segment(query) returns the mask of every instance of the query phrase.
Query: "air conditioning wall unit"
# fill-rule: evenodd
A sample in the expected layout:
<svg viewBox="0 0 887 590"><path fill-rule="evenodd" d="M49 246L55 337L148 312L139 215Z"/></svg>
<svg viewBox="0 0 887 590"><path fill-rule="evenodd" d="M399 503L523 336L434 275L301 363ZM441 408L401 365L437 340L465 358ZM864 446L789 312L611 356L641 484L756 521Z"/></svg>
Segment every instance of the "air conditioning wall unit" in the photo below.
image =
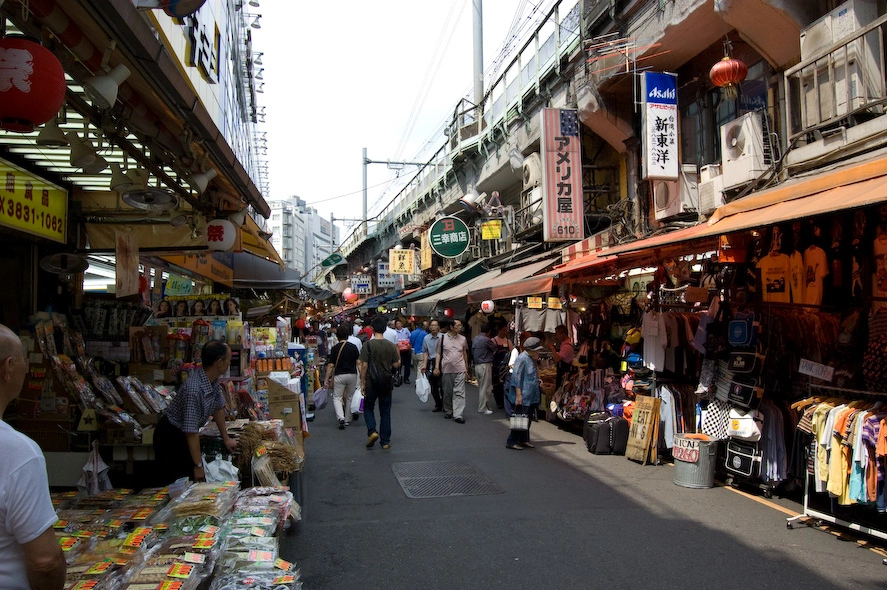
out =
<svg viewBox="0 0 887 590"><path fill-rule="evenodd" d="M700 181L699 186L699 212L701 215L710 216L717 208L726 204L723 192L723 176L716 176L704 182Z"/></svg>
<svg viewBox="0 0 887 590"><path fill-rule="evenodd" d="M712 163L700 167L700 173L699 182L701 183L709 181L716 177L721 176L721 167L720 163Z"/></svg>
<svg viewBox="0 0 887 590"><path fill-rule="evenodd" d="M524 190L539 186L542 181L542 161L540 156L536 151L525 157L523 167L523 186Z"/></svg>
<svg viewBox="0 0 887 590"><path fill-rule="evenodd" d="M681 172L677 181L663 180L652 180L655 217L656 221L661 221L681 216L696 215L698 210L698 176L695 164L683 164Z"/></svg>
<svg viewBox="0 0 887 590"><path fill-rule="evenodd" d="M721 127L721 142L723 189L729 190L753 181L767 169L770 163L765 155L765 140L762 127L761 114L756 112L752 112L741 116Z"/></svg>
<svg viewBox="0 0 887 590"><path fill-rule="evenodd" d="M876 30L848 44L845 52L842 48L801 71L801 77L805 127L811 127L847 113L878 97L883 76L878 55L878 39ZM830 46L841 41L878 18L878 0L849 0L805 28L800 34L801 61L812 58Z"/></svg>

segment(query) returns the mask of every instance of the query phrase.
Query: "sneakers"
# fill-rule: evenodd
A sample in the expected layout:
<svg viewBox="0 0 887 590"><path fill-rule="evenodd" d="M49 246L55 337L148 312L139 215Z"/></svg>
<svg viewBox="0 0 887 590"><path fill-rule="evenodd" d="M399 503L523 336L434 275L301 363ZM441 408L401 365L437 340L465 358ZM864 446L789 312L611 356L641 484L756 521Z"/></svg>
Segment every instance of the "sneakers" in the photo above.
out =
<svg viewBox="0 0 887 590"><path fill-rule="evenodd" d="M350 424L350 422L346 420L344 422L344 426L349 426Z"/></svg>
<svg viewBox="0 0 887 590"><path fill-rule="evenodd" d="M483 411L482 414L486 415L490 415L493 414L493 411L488 409L488 410Z"/></svg>
<svg viewBox="0 0 887 590"><path fill-rule="evenodd" d="M443 408L441 407L436 407L431 411L434 412L439 412L443 411Z"/></svg>
<svg viewBox="0 0 887 590"><path fill-rule="evenodd" d="M457 416L454 420L455 423L464 424L465 422L464 418L460 416L458 418Z"/></svg>
<svg viewBox="0 0 887 590"><path fill-rule="evenodd" d="M521 446L527 448L531 448L529 449L535 448L535 445L534 445L529 442L525 442L521 443Z"/></svg>
<svg viewBox="0 0 887 590"><path fill-rule="evenodd" d="M410 384L410 380L408 379L404 379L403 384L408 385Z"/></svg>
<svg viewBox="0 0 887 590"><path fill-rule="evenodd" d="M514 450L523 450L524 448L521 444L517 444L511 445L505 444L506 448Z"/></svg>
<svg viewBox="0 0 887 590"><path fill-rule="evenodd" d="M372 432L369 436L367 441L366 443L366 447L369 448L373 447L378 439L379 439L379 434L376 432Z"/></svg>
<svg viewBox="0 0 887 590"><path fill-rule="evenodd" d="M338 427L341 431L342 430L344 429L346 424L348 424L343 420L339 420L338 423Z"/></svg>
<svg viewBox="0 0 887 590"><path fill-rule="evenodd" d="M453 417L454 416L450 413L445 413L444 416L445 419L449 419Z"/></svg>
<svg viewBox="0 0 887 590"><path fill-rule="evenodd" d="M359 418L359 414L357 413L352 413L352 421L357 421Z"/></svg>
<svg viewBox="0 0 887 590"><path fill-rule="evenodd" d="M390 449L391 445L390 443L386 443L386 444L381 445L381 448L385 450L386 450Z"/></svg>

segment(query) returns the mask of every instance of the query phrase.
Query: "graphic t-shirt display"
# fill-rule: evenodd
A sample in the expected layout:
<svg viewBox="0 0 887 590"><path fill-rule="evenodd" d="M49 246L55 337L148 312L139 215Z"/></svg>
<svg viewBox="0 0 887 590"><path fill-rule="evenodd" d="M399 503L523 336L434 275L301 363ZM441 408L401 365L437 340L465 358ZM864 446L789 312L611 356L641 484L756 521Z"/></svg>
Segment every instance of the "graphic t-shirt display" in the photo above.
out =
<svg viewBox="0 0 887 590"><path fill-rule="evenodd" d="M761 259L758 263L758 267L761 273L761 279L763 287L763 292L762 297L764 301L773 302L790 302L789 280L790 272L790 261L789 256L776 252L772 252Z"/></svg>
<svg viewBox="0 0 887 590"><path fill-rule="evenodd" d="M823 280L829 273L828 263L825 251L817 246L809 246L804 254L804 259L806 279L805 292L805 303L809 305L820 305L822 302L823 286Z"/></svg>
<svg viewBox="0 0 887 590"><path fill-rule="evenodd" d="M790 287L791 301L795 303L805 303L806 270L804 264L803 255L797 250L790 255Z"/></svg>

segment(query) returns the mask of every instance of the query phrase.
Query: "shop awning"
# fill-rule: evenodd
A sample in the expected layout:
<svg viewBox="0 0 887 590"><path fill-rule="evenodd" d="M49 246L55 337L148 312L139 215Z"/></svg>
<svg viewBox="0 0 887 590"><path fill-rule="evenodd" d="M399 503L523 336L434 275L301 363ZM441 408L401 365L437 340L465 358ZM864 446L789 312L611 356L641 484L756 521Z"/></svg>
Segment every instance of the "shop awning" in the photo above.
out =
<svg viewBox="0 0 887 590"><path fill-rule="evenodd" d="M554 263L555 259L546 259L510 269L476 289L469 292L467 296L467 302L474 303L489 300L505 299L550 292L555 274L549 273L537 276L532 276Z"/></svg>
<svg viewBox="0 0 887 590"><path fill-rule="evenodd" d="M564 265L557 267L551 272L558 277L572 277L584 275L598 270L610 263L616 262L617 258L610 255L610 250L600 252L586 255L575 259Z"/></svg>
<svg viewBox="0 0 887 590"><path fill-rule="evenodd" d="M435 315L436 309L439 305L449 301L466 297L467 293L474 288L497 278L501 273L500 269L495 269L468 281L438 292L426 298L408 303L407 306L409 314L424 317Z"/></svg>
<svg viewBox="0 0 887 590"><path fill-rule="evenodd" d="M269 259L277 263L283 269L284 263L280 256L271 243L260 234L260 229L257 223L251 216L247 215L246 220L241 232L242 238L242 245L244 250L260 257Z"/></svg>
<svg viewBox="0 0 887 590"><path fill-rule="evenodd" d="M378 306L398 297L403 293L399 291L394 293L388 293L380 295L367 299L360 307L360 311L368 311L372 310L375 311Z"/></svg>
<svg viewBox="0 0 887 590"><path fill-rule="evenodd" d="M245 252L233 254L234 279L233 288L246 289L306 290L307 295L314 299L323 300L333 296L331 292L300 280L300 272L286 267L282 268L274 262Z"/></svg>
<svg viewBox="0 0 887 590"><path fill-rule="evenodd" d="M437 279L436 279L424 287L407 295L399 297L391 302L392 307L401 307L405 303L420 300L433 294L441 290L463 283L480 275L486 270L482 267L483 260L478 260L462 268Z"/></svg>

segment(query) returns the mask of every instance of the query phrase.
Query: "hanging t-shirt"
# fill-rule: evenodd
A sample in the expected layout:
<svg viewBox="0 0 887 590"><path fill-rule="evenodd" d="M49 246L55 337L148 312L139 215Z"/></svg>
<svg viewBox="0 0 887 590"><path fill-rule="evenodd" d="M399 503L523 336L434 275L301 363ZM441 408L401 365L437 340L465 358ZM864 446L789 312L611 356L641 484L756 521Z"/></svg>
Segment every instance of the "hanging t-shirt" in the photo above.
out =
<svg viewBox="0 0 887 590"><path fill-rule="evenodd" d="M829 273L828 261L824 250L816 246L809 246L804 254L804 261L806 278L805 293L805 303L809 305L821 305L822 301L823 287L823 280Z"/></svg>
<svg viewBox="0 0 887 590"><path fill-rule="evenodd" d="M790 287L791 301L795 303L805 303L806 270L804 265L803 254L796 250L790 256Z"/></svg>
<svg viewBox="0 0 887 590"><path fill-rule="evenodd" d="M790 275L790 261L789 256L776 252L772 252L761 259L758 263L758 267L761 272L761 277L763 288L763 292L762 296L764 301L773 302L781 302L786 303L790 302L790 293L788 283L788 279Z"/></svg>

